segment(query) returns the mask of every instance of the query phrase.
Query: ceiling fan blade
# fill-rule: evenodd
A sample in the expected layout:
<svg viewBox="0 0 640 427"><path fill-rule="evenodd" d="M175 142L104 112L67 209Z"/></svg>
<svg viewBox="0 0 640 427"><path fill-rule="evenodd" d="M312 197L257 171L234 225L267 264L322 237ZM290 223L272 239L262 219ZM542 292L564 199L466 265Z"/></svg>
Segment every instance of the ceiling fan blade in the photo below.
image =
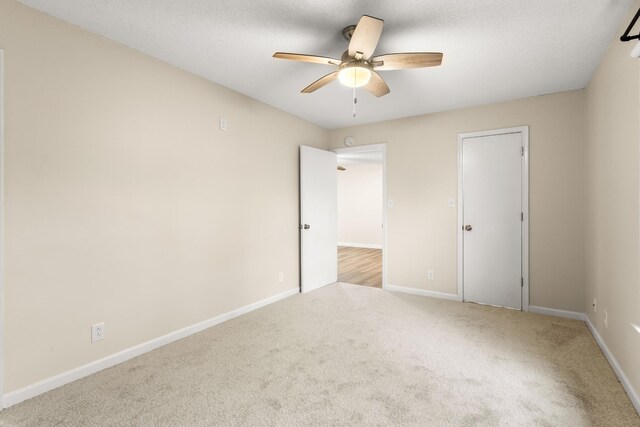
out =
<svg viewBox="0 0 640 427"><path fill-rule="evenodd" d="M338 71L334 72L326 75L317 80L305 88L300 92L304 93L310 93L315 91L323 87L336 79L338 75Z"/></svg>
<svg viewBox="0 0 640 427"><path fill-rule="evenodd" d="M379 74L374 71L371 71L371 78L369 82L363 87L368 91L375 95L376 97L380 97L390 93L390 89Z"/></svg>
<svg viewBox="0 0 640 427"><path fill-rule="evenodd" d="M354 31L349 44L348 53L350 57L355 57L358 52L362 54L362 59L367 60L372 56L378 43L383 28L384 20L366 15L363 15L360 19Z"/></svg>
<svg viewBox="0 0 640 427"><path fill-rule="evenodd" d="M311 55L292 53L281 52L277 52L272 56L275 58L291 60L307 62L323 64L334 65L340 65L341 61L337 59L326 57L321 56Z"/></svg>
<svg viewBox="0 0 640 427"><path fill-rule="evenodd" d="M438 52L418 52L414 53L396 53L377 56L371 59L371 62L375 70L382 71L404 69L438 66L442 63L443 54Z"/></svg>

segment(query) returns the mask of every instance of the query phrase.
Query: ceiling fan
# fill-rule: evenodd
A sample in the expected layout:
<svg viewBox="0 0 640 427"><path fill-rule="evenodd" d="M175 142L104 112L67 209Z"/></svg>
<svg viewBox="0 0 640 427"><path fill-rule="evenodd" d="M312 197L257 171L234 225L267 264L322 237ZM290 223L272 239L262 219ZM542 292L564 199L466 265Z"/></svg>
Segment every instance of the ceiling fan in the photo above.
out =
<svg viewBox="0 0 640 427"><path fill-rule="evenodd" d="M436 52L424 52L396 53L373 56L375 50L379 41L384 22L384 20L363 14L356 26L352 25L343 29L343 35L349 42L348 49L342 55L341 60L327 57L294 53L276 52L272 57L277 58L337 66L337 70L324 76L312 83L300 92L305 93L311 93L337 79L344 85L351 88L362 87L378 97L388 94L391 91L377 71L383 71L436 66L441 65L443 54Z"/></svg>

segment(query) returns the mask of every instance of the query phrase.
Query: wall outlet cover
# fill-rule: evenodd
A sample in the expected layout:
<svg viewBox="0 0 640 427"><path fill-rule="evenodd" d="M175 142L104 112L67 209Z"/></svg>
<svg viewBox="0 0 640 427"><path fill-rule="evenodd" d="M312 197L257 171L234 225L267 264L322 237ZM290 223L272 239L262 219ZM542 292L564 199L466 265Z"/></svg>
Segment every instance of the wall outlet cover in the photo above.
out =
<svg viewBox="0 0 640 427"><path fill-rule="evenodd" d="M95 324L91 325L91 337L92 343L103 340L105 337L105 322Z"/></svg>

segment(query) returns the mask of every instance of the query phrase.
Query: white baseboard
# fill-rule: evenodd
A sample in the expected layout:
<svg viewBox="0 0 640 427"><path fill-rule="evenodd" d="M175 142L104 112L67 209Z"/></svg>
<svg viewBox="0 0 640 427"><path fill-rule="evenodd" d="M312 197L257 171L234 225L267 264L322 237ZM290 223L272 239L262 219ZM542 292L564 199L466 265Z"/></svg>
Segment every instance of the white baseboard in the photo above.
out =
<svg viewBox="0 0 640 427"><path fill-rule="evenodd" d="M355 243L342 242L338 242L337 244L338 246L351 247L359 248L378 249L382 249L382 245L373 244Z"/></svg>
<svg viewBox="0 0 640 427"><path fill-rule="evenodd" d="M387 284L384 290L403 293L420 296L450 300L455 301L461 301L457 294L445 293L414 288L403 287L394 285Z"/></svg>
<svg viewBox="0 0 640 427"><path fill-rule="evenodd" d="M609 349L593 324L587 316L585 321L595 339L614 371L630 399L638 414L640 414L640 396L631 384L618 362Z"/></svg>
<svg viewBox="0 0 640 427"><path fill-rule="evenodd" d="M298 293L300 289L296 287L267 298L198 323L181 329L92 362L6 394L3 398L3 407L7 408L56 388L87 376L113 366L183 338L187 337L216 325L268 305Z"/></svg>
<svg viewBox="0 0 640 427"><path fill-rule="evenodd" d="M586 315L583 313L557 309L535 306L529 305L529 312L551 316L586 321L587 319Z"/></svg>

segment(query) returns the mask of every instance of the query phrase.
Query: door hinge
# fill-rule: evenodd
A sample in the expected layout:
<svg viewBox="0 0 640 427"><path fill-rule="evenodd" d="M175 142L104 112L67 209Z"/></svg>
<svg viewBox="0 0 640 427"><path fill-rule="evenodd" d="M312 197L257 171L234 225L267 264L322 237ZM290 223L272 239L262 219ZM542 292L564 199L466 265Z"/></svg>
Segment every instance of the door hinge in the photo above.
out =
<svg viewBox="0 0 640 427"><path fill-rule="evenodd" d="M521 146L521 156L524 156L525 152L525 150L524 146Z"/></svg>
<svg viewBox="0 0 640 427"><path fill-rule="evenodd" d="M521 219L522 223L524 219L524 215L522 211L521 213Z"/></svg>
<svg viewBox="0 0 640 427"><path fill-rule="evenodd" d="M521 286L523 289L524 281L524 280L521 276Z"/></svg>

